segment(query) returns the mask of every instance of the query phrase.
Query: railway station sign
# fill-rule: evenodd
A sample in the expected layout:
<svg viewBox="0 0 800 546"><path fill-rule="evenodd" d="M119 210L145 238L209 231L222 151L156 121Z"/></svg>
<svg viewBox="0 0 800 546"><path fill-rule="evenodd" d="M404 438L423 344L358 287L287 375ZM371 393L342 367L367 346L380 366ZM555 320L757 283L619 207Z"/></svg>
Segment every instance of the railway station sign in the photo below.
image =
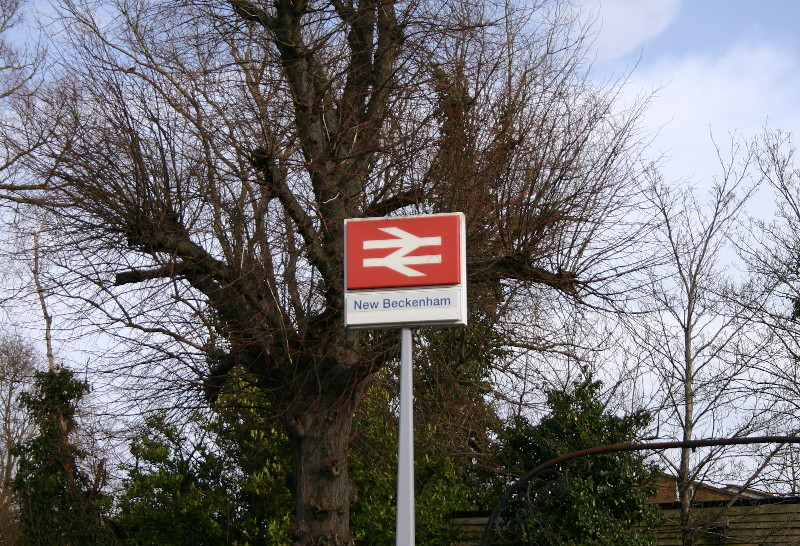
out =
<svg viewBox="0 0 800 546"><path fill-rule="evenodd" d="M345 220L345 326L352 328L381 328L435 325L466 325L466 309L465 223L463 213L442 214Z"/></svg>

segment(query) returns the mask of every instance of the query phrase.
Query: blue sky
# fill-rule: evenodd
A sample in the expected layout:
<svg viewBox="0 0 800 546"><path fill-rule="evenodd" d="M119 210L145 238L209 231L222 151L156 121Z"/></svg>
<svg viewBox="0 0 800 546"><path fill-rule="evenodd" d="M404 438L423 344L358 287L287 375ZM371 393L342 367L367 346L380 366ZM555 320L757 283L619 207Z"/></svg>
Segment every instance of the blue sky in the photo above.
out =
<svg viewBox="0 0 800 546"><path fill-rule="evenodd" d="M668 178L702 182L718 171L710 134L725 149L729 134L735 131L746 137L753 137L765 125L797 133L800 125L800 0L584 0L586 7L598 13L599 32L596 41L596 70L599 75L616 74L639 61L631 80L630 93L656 91L651 107L644 121L648 130L659 131L652 152L668 154L664 170Z"/></svg>

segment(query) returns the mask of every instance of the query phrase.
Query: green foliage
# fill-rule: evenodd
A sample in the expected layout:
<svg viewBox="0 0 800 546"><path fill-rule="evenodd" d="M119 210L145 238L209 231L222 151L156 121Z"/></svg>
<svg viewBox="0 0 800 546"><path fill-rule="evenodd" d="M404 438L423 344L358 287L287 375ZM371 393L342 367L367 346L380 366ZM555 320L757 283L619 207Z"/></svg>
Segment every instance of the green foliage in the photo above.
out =
<svg viewBox="0 0 800 546"><path fill-rule="evenodd" d="M653 493L653 481L658 468L644 462L639 454L631 451L601 455L594 455L589 458L559 466L541 476L542 480L533 487L545 502L532 526L533 535L527 539L532 544L596 545L637 546L653 543L649 537L632 527L643 524L647 527L657 523L658 509L645 503ZM574 383L571 391L550 391L547 400L550 413L534 426L524 417L517 417L507 426L501 458L514 475L521 476L546 461L571 452L598 446L632 442L649 421L650 415L642 410L622 416L609 413L599 398L602 384L587 374L583 380ZM557 493L551 484L561 476L570 466L568 487Z"/></svg>
<svg viewBox="0 0 800 546"><path fill-rule="evenodd" d="M492 482L498 478L487 460L491 456L492 430L499 430L500 422L491 406L485 403L484 396L489 390L489 363L494 357L491 321L473 314L470 328L425 331L417 340L414 366L416 541L428 545L448 545L458 541L451 521L451 514L455 511L484 508L487 504ZM392 378L385 374L378 377L362 403L354 419L354 435L350 457L351 474L357 490L357 500L351 511L351 530L357 543L376 545L391 545L395 543L397 444L398 427Z"/></svg>
<svg viewBox="0 0 800 546"><path fill-rule="evenodd" d="M183 433L162 414L149 418L146 431L130 446L135 463L130 465L114 523L125 541L134 544L289 544L288 532L293 503L285 482L290 474L291 460L287 438L274 428L274 410L244 372L235 369L209 415L196 415L184 427L195 434ZM493 410L482 401L488 386L489 343L478 342L475 331L483 322L476 320L472 328L428 332L419 342L416 363L416 457L415 473L417 542L424 545L448 545L457 540L450 518L453 511L485 507L486 482L492 478L478 461L487 456L490 432L501 426ZM396 393L391 375L385 371L371 387L354 418L350 457L350 476L356 488L350 528L356 543L380 546L395 544L397 445Z"/></svg>
<svg viewBox="0 0 800 546"><path fill-rule="evenodd" d="M145 431L130 446L134 461L128 468L123 493L118 500L119 512L112 523L126 544L289 544L288 531L293 503L286 484L291 465L287 438L270 425L271 408L244 376L229 382L210 415L195 414L183 428L195 433L183 433L162 414L149 417ZM397 444L397 420L392 412L393 394L387 383L375 383L356 417L349 471L358 491L351 515L351 530L356 543L376 545L395 543ZM451 512L483 505L474 499L476 476L471 475L467 459L447 454L442 432L434 423L416 427L417 543L435 545L452 544L456 537L449 520Z"/></svg>
<svg viewBox="0 0 800 546"><path fill-rule="evenodd" d="M378 546L395 544L397 468L397 420L389 411L392 398L388 388L382 384L375 384L355 418L356 433L350 455L350 472L357 489L357 497L351 512L351 531L357 544L366 544ZM420 425L418 420L415 432L416 543L430 545L450 545L456 540L455 531L450 522L450 513L471 507L473 503L468 469L464 464L464 460L444 452L442 438L435 426Z"/></svg>
<svg viewBox="0 0 800 546"><path fill-rule="evenodd" d="M233 544L287 544L287 532L292 500L285 483L289 457L286 437L263 421L264 407L260 393L241 376L231 380L209 416L195 412L185 428L192 432L184 435L160 413L147 419L147 429L130 446L135 462L129 466L123 493L118 500L119 512L113 523L126 543L160 545L196 544L200 545Z"/></svg>
<svg viewBox="0 0 800 546"><path fill-rule="evenodd" d="M93 480L79 467L86 455L71 442L70 435L76 427L75 414L77 404L89 389L88 383L76 380L69 370L62 368L57 370L36 373L33 390L20 396L22 403L35 422L38 432L33 438L15 446L14 451L19 458L18 472L13 484L19 503L19 515L22 532L21 544L44 545L76 545L113 543L113 537L105 525L104 515L109 507L109 499L100 492L103 475L98 476Z"/></svg>

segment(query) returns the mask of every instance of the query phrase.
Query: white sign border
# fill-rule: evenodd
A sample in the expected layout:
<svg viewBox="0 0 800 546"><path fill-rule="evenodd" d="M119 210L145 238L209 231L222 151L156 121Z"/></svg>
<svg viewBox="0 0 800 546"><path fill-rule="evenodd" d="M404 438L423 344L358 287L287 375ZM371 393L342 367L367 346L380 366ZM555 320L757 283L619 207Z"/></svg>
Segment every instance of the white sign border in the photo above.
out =
<svg viewBox="0 0 800 546"><path fill-rule="evenodd" d="M466 236L465 215L461 212L450 213L350 219L344 221L345 242L348 222L376 220L400 220L412 218L447 216L457 216L459 220L459 232L460 238L459 259L460 283L455 285L442 285L420 286L386 289L347 290L347 244L344 250L344 284L345 288L344 317L345 327L351 329L387 329L400 327L429 326L467 326L466 251ZM387 298L395 300L417 300L437 294L452 294L454 305L443 307L428 306L384 308L379 304L378 310L352 310L351 306L357 298L365 298L371 301Z"/></svg>
<svg viewBox="0 0 800 546"><path fill-rule="evenodd" d="M466 325L466 292L461 285L444 285L411 289L349 291L345 296L345 326L349 328L374 328L376 324L383 328L406 326L453 325ZM366 305L363 309L356 309L360 305Z"/></svg>

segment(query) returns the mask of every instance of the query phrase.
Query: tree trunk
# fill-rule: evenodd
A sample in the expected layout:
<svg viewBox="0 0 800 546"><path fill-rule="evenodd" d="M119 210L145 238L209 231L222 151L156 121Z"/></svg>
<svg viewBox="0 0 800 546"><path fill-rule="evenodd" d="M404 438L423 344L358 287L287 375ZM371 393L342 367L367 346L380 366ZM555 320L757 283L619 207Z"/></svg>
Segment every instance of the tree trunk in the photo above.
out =
<svg viewBox="0 0 800 546"><path fill-rule="evenodd" d="M690 290L688 294L689 307L684 328L684 375L683 379L684 399L683 430L683 441L689 441L693 439L695 390L693 381L695 371L693 349L693 327L694 291ZM691 449L682 447L680 458L679 477L678 484L679 488L681 540L682 546L690 546L694 544L696 535L692 519L692 504L694 496L691 475Z"/></svg>
<svg viewBox="0 0 800 546"><path fill-rule="evenodd" d="M349 528L349 512L353 497L353 485L349 476L347 457L355 400L343 400L345 395L329 404L325 404L326 411L306 408L302 413L293 413L287 424L293 457L292 488L295 501L295 521L292 533L293 544L298 546L315 545L336 546L353 544Z"/></svg>
<svg viewBox="0 0 800 546"><path fill-rule="evenodd" d="M692 505L693 497L692 484L690 478L690 448L682 448L681 452L680 467L678 481L678 493L680 505L680 519L681 541L682 546L693 546L695 534L693 527L692 516ZM691 440L691 435L684 434L684 441Z"/></svg>

